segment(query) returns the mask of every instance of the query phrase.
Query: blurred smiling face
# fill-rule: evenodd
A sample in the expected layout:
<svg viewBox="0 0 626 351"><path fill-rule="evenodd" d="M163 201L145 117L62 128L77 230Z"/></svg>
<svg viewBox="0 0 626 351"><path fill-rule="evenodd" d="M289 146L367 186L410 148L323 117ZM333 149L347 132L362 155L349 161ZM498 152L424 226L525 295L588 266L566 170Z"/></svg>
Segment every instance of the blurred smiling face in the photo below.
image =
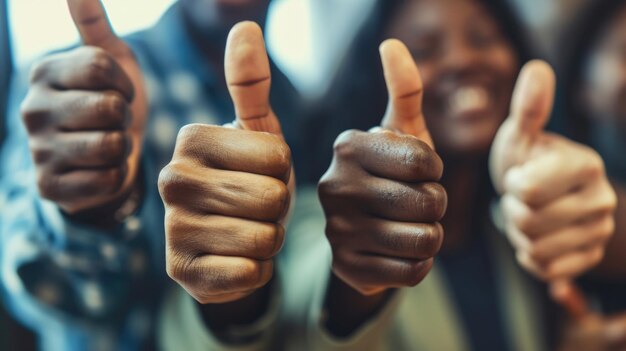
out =
<svg viewBox="0 0 626 351"><path fill-rule="evenodd" d="M601 119L618 126L623 134L626 134L626 6L623 6L616 18L612 20L604 32L600 34L599 40L592 49L589 58L583 77L584 100L587 104L586 109L592 118Z"/></svg>
<svg viewBox="0 0 626 351"><path fill-rule="evenodd" d="M474 0L411 0L398 9L387 34L401 40L408 46L419 67L424 85L424 114L438 150L450 155L483 154L487 152L499 126L507 114L513 86L519 67L518 59L511 45L502 34L496 22L481 4Z"/></svg>

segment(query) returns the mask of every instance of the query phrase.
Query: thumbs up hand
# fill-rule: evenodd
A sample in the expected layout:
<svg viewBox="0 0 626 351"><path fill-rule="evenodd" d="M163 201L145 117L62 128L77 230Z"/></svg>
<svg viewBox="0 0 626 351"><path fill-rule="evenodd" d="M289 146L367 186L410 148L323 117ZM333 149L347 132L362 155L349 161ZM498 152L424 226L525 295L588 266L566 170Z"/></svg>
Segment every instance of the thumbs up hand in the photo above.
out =
<svg viewBox="0 0 626 351"><path fill-rule="evenodd" d="M38 186L42 196L57 203L66 213L73 214L84 211L91 212L114 212L130 192L137 175L147 108L144 88L140 69L129 47L113 33L100 0L67 0L70 12L82 39L84 45L73 50L49 56L34 66L31 75L30 89L22 105L22 118L29 135L29 144L37 171Z"/></svg>
<svg viewBox="0 0 626 351"><path fill-rule="evenodd" d="M438 222L444 214L447 203L447 196L442 186L437 183L443 172L443 163L435 151L421 111L422 89L421 78L413 60L406 47L398 40L388 40L381 45L380 49L389 96L388 110L380 126L367 132L352 130L342 133L335 142L333 163L320 181L318 191L327 220L326 233L333 250L333 270L336 276L363 295L374 295L391 288L414 286L422 280L431 268L434 256L442 245L443 229Z"/></svg>
<svg viewBox="0 0 626 351"><path fill-rule="evenodd" d="M227 83L236 111L235 128L195 124L183 127L178 135L173 159L162 171L159 178L159 189L165 205L166 255L167 273L201 303L223 303L241 299L267 283L273 275L273 257L281 249L285 233L283 222L290 205L293 183L290 150L282 137L280 125L269 104L270 70L261 29L253 22L242 22L233 27L228 37L225 58L225 71Z"/></svg>
<svg viewBox="0 0 626 351"><path fill-rule="evenodd" d="M602 159L595 151L587 147L543 130L549 118L555 93L555 76L549 65L541 61L532 61L523 68L514 91L510 115L498 132L491 150L490 165L492 180L501 197L501 206L506 223L506 232L515 249L519 263L529 271L541 279L548 281L566 281L586 271L598 263L604 255L604 248L614 229L613 213L616 205L616 196L606 176Z"/></svg>

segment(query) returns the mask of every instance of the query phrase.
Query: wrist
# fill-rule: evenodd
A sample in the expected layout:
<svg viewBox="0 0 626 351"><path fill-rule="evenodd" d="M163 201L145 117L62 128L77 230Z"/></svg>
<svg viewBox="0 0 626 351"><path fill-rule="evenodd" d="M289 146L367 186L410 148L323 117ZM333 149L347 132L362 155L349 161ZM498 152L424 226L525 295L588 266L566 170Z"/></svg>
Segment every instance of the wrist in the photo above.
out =
<svg viewBox="0 0 626 351"><path fill-rule="evenodd" d="M196 302L197 307L206 326L211 332L216 337L223 342L234 344L248 343L258 338L265 332L272 320L272 311L275 305L274 300L278 296L275 292L276 284L274 277L268 283L251 294L239 300L231 302L218 304L201 304Z"/></svg>
<svg viewBox="0 0 626 351"><path fill-rule="evenodd" d="M389 288L376 293L372 295L363 295L342 280L333 273L331 276L324 305L325 315L324 326L333 335L340 338L344 338L350 335L368 320L382 309L393 295L396 289Z"/></svg>

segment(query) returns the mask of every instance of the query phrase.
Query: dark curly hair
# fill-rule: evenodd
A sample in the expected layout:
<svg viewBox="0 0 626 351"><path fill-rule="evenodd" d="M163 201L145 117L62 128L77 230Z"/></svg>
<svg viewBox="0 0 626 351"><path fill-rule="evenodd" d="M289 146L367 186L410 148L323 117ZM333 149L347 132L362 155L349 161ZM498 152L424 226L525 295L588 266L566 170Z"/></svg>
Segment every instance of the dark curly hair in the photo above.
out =
<svg viewBox="0 0 626 351"><path fill-rule="evenodd" d="M567 119L562 121L566 132L573 138L584 143L591 143L589 116L580 103L578 96L585 64L588 59L591 50L603 32L622 7L626 6L626 0L592 0L579 11L561 33L559 42L561 46L557 60L561 81L564 115Z"/></svg>

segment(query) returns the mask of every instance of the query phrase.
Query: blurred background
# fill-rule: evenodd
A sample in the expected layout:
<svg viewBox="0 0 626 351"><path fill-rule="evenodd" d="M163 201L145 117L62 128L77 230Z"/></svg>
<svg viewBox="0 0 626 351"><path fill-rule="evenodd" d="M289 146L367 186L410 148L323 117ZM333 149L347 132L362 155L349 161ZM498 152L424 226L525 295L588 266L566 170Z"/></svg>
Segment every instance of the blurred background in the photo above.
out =
<svg viewBox="0 0 626 351"><path fill-rule="evenodd" d="M268 48L275 61L287 75L296 87L307 96L318 97L324 94L341 62L351 41L371 11L376 0L278 0L273 3L267 26ZM4 111L11 72L27 67L33 60L51 50L73 44L79 39L71 20L64 0L0 0L0 111ZM591 0L507 0L512 2L527 24L539 52L548 57L555 54L549 50L556 39L557 29L582 5ZM124 35L153 25L163 13L175 0L103 0L115 29L120 34ZM35 349L33 335L16 324L2 309L0 315L0 350L22 350ZM4 123L0 123L0 141L4 134ZM4 113L0 113L0 119L4 119ZM0 198L0 213L3 205Z"/></svg>

